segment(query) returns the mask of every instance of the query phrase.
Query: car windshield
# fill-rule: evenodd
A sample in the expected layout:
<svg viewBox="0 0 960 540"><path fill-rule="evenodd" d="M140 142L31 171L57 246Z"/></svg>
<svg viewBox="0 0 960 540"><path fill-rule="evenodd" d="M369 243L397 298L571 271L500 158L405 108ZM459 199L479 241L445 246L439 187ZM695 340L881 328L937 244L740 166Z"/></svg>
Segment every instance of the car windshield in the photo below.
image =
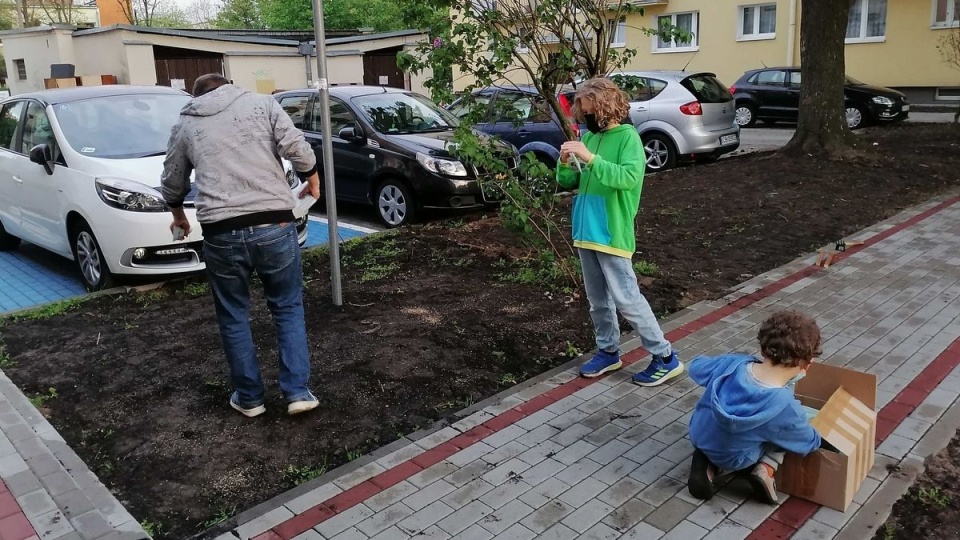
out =
<svg viewBox="0 0 960 540"><path fill-rule="evenodd" d="M856 86L862 86L866 84L849 76L846 76L845 79L847 85Z"/></svg>
<svg viewBox="0 0 960 540"><path fill-rule="evenodd" d="M424 97L414 94L393 92L389 93L374 94L353 98L353 102L373 125L378 132L385 133L417 133L443 131L455 128L458 124L457 119L445 110L441 109Z"/></svg>
<svg viewBox="0 0 960 540"><path fill-rule="evenodd" d="M165 154L172 127L178 120L180 111L190 99L189 95L165 94L131 94L96 98L54 105L54 111L67 143L76 151L86 156L109 159L132 159Z"/></svg>

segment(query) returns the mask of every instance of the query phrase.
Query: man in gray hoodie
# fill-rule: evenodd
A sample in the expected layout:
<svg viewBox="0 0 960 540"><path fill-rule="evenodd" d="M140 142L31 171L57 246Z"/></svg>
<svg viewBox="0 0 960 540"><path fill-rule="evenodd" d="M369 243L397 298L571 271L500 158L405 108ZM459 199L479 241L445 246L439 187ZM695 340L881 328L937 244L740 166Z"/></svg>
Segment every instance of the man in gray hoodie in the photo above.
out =
<svg viewBox="0 0 960 540"><path fill-rule="evenodd" d="M281 158L288 159L307 185L299 197L320 196L320 184L313 149L274 99L245 91L218 74L200 76L194 87L194 98L183 109L170 137L161 184L163 196L174 216L171 232L189 234L192 228L183 210L183 203L191 188L190 175L195 171L197 216L204 238L203 248L208 276L213 293L220 331L233 385L230 406L249 418L266 412L264 388L249 321L250 281L255 272L261 279L269 309L273 316L279 340L279 385L287 404L287 414L298 414L317 408L318 402L308 388L310 364L302 298L302 266L293 211L296 204L286 180Z"/></svg>

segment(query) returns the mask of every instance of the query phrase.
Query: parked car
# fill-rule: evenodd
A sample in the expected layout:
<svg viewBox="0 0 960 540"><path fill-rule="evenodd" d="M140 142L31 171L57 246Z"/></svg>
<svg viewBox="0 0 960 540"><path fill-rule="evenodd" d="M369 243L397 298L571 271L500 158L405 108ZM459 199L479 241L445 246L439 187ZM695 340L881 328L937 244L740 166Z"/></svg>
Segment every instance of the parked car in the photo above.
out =
<svg viewBox="0 0 960 540"><path fill-rule="evenodd" d="M795 67L753 69L740 77L731 89L736 99L736 122L743 127L751 127L758 120L771 124L781 121L797 122L800 101L801 71ZM902 121L908 117L910 106L904 94L888 88L868 85L847 76L844 89L847 126L851 129L857 129L873 123Z"/></svg>
<svg viewBox="0 0 960 540"><path fill-rule="evenodd" d="M734 98L712 73L676 71L645 71L641 72L616 72L609 77L629 95L631 104L630 119L640 134L647 156L647 170L655 172L672 168L680 161L711 161L740 147L740 126L735 123Z"/></svg>
<svg viewBox="0 0 960 540"><path fill-rule="evenodd" d="M190 96L181 91L163 87L114 86L51 90L19 95L0 103L0 249L14 249L24 240L75 261L84 283L90 291L110 287L118 275L165 275L198 271L204 269L199 228L184 242L173 242L169 227L171 217L158 188L171 129ZM196 223L193 201L195 190L184 202L189 219ZM292 192L297 193L301 183L288 167ZM306 218L298 221L301 243L306 239Z"/></svg>
<svg viewBox="0 0 960 540"><path fill-rule="evenodd" d="M482 171L455 158L451 148L454 129L459 125L456 118L421 95L400 89L377 86L350 85L330 87L330 109L336 197L338 201L356 202L375 206L380 219L386 227L397 227L412 221L419 210L427 208L463 209L480 207L497 201L481 189ZM275 97L314 147L318 160L322 163L321 117L318 90L300 90L279 93ZM511 145L502 143L503 157L513 169L517 164L517 152Z"/></svg>
<svg viewBox="0 0 960 540"><path fill-rule="evenodd" d="M563 122L553 111L547 102L533 86L518 86L514 87L489 87L475 92L471 105L485 108L485 115L482 122L473 127L477 130L492 136L496 136L516 147L521 155L532 152L537 159L549 167L555 167L559 159L559 148L567 139L563 127ZM458 99L447 108L449 112L461 120L471 111L464 99Z"/></svg>

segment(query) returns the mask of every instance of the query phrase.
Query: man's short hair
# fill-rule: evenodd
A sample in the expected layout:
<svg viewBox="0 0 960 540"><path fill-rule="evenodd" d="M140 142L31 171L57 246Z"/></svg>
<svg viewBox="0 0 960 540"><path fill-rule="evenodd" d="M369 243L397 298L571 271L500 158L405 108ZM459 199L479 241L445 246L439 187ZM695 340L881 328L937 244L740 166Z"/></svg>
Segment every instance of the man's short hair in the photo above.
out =
<svg viewBox="0 0 960 540"><path fill-rule="evenodd" d="M203 75L196 79L193 89L193 97L199 97L225 85L230 84L230 81L221 75L216 73L209 74Z"/></svg>
<svg viewBox="0 0 960 540"><path fill-rule="evenodd" d="M819 327L814 319L804 314L794 311L784 311L773 314L762 323L758 333L758 338L763 356L775 365L787 367L794 367L808 364L816 357L821 356L821 336Z"/></svg>

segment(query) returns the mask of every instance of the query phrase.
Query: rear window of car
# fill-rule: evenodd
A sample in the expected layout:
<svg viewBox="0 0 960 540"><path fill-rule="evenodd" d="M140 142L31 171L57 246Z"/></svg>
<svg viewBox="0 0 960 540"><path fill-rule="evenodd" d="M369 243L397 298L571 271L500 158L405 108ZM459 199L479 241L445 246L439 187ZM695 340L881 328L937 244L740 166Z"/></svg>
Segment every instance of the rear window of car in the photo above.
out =
<svg viewBox="0 0 960 540"><path fill-rule="evenodd" d="M694 95L697 100L702 103L724 103L734 100L728 89L721 84L714 76L705 74L699 74L688 77L681 82L681 85Z"/></svg>
<svg viewBox="0 0 960 540"><path fill-rule="evenodd" d="M610 77L628 96L631 102L647 101L654 98L665 89L667 85L664 81L631 75L615 74Z"/></svg>

